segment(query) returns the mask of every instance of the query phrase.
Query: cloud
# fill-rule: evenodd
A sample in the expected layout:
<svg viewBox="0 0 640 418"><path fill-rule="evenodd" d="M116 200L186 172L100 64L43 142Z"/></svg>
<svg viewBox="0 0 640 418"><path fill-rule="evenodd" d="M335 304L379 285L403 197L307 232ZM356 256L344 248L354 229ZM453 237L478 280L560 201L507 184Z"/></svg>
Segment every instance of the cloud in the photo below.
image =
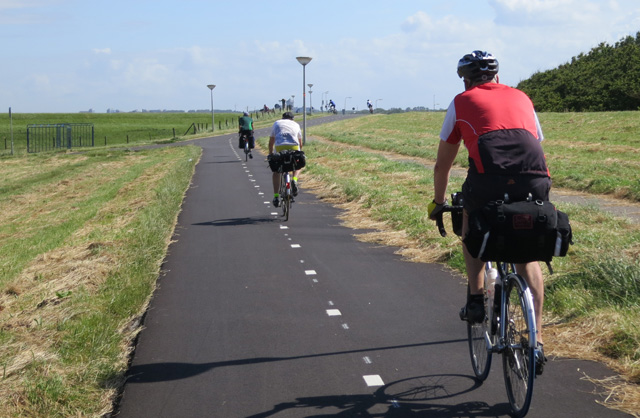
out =
<svg viewBox="0 0 640 418"><path fill-rule="evenodd" d="M111 53L112 52L110 48L106 48L100 49L97 48L93 49L94 54L98 55L102 54L106 55L110 55Z"/></svg>

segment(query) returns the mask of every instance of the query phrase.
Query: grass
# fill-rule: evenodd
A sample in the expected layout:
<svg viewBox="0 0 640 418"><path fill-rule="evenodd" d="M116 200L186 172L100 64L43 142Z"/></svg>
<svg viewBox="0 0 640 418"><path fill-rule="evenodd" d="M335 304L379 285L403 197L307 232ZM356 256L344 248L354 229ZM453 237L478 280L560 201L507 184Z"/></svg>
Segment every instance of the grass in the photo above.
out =
<svg viewBox="0 0 640 418"><path fill-rule="evenodd" d="M127 365L128 356L151 293L200 150L190 146L135 152L124 150L95 149L83 154L54 153L0 157L0 307L0 406L3 416L32 417L99 416L109 411ZM324 138L308 141L305 149L310 161L302 177L305 189L313 188L320 197L345 209L345 223L368 231L358 235L364 240L400 247L402 254L413 261L442 262L462 272L464 268L458 237L441 238L426 216L426 203L432 198L432 170L427 167L435 157L441 112L369 116L310 128L309 136ZM604 361L631 382L640 382L639 276L640 226L589 207L564 204L559 207L570 214L576 243L567 257L554 260L555 276L547 277L545 334L549 353ZM544 145L553 173L561 171L564 153L573 156L567 172L588 176L598 153L579 153L599 142L596 125L606 131L610 159L637 162L637 145L631 133L637 126L633 112L614 114L540 114L547 137ZM638 412L637 385L611 382L612 399L626 399L617 407ZM633 201L633 182L638 175L624 170L625 176L612 175L606 192ZM459 190L463 177L453 177L450 191ZM155 114L147 123L157 125L165 115ZM462 151L456 164L466 166L466 154ZM567 187L583 188L578 182L566 180ZM575 150L567 150L566 143L576 144Z"/></svg>
<svg viewBox="0 0 640 418"><path fill-rule="evenodd" d="M65 114L27 114L13 113L12 118L14 145L14 154L26 154L27 146L27 125L33 124L86 123L93 124L95 131L94 135L95 146L100 147L120 146L128 144L135 144L186 139L211 133L211 127L212 117L211 113L115 113L109 114L87 113ZM0 114L0 155L11 153L11 125L8 114ZM237 120L240 113L214 113L216 131L237 131ZM257 126L265 126L279 116L271 115L263 116L259 113L252 115ZM194 133L194 124L196 128Z"/></svg>
<svg viewBox="0 0 640 418"><path fill-rule="evenodd" d="M194 146L137 152L96 152L79 155L60 154L0 160L3 172L12 173L0 183L0 232L3 244L0 248L0 262L3 267L0 279L0 312L0 359L2 370L0 385L0 406L4 416L98 416L110 410L110 403L119 386L126 367L131 343L137 331L136 320L142 315L154 287L185 191L200 153Z"/></svg>
<svg viewBox="0 0 640 418"><path fill-rule="evenodd" d="M640 138L636 134L640 129L637 112L608 112L604 113L544 113L539 116L545 135L544 148L555 187L559 187L599 194L608 194L640 203ZM335 142L366 147L374 150L389 151L409 156L435 160L440 129L445 114L441 112L427 112L386 115L353 119L339 123L314 127L309 131ZM469 167L465 151L458 153L455 163L460 167Z"/></svg>

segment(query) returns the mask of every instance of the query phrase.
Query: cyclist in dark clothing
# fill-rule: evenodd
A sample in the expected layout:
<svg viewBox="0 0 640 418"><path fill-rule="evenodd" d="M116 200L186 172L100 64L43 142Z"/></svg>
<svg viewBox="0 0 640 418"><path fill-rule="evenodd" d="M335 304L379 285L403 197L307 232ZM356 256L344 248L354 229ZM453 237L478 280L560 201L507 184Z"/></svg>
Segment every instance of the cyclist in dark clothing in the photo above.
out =
<svg viewBox="0 0 640 418"><path fill-rule="evenodd" d="M446 201L446 192L451 168L462 140L469 153L469 168L466 180L462 187L464 205L462 235L468 230L468 213L483 206L489 201L503 199L506 192L512 201L525 200L530 192L534 199L548 201L551 182L544 154L540 143L544 138L531 100L521 91L499 83L498 73L499 63L493 55L479 50L465 56L458 62L458 74L464 81L465 91L456 96L449 107L442 127L436 163L434 169L434 182L435 196L428 209L429 217L433 219L440 213ZM463 243L463 250L469 283L470 295L461 315L471 322L481 322L485 316L483 300L484 262L471 256ZM538 340L542 346L542 312L544 296L544 288L542 272L538 262L516 265L517 271L525 278L533 294L538 334ZM545 359L542 353L537 369L541 371Z"/></svg>
<svg viewBox="0 0 640 418"><path fill-rule="evenodd" d="M249 148L252 149L255 147L255 140L253 134L253 119L249 116L248 112L244 112L242 117L239 118L239 132L240 136L245 135L249 143ZM249 158L253 158L251 151L249 154Z"/></svg>

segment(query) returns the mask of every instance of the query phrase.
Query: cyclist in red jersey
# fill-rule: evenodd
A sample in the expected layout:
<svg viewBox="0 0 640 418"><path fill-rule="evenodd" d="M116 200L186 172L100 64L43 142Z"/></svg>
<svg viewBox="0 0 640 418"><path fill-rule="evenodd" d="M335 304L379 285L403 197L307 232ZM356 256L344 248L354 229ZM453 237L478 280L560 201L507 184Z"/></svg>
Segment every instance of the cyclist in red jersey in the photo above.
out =
<svg viewBox="0 0 640 418"><path fill-rule="evenodd" d="M469 153L469 170L462 188L464 210L462 233L464 237L468 228L468 213L490 201L503 199L506 192L512 201L525 200L530 192L534 199L548 201L551 182L544 154L540 143L544 137L531 100L521 91L499 83L498 73L499 65L497 59L487 52L475 51L462 57L458 64L458 74L464 81L465 91L455 97L449 107L442 127L436 163L434 169L434 182L435 196L428 209L429 217L433 219L440 213L446 201L446 192L450 171L462 140ZM485 316L483 299L484 263L479 259L471 257L463 243L463 249L470 291L470 296L462 312L468 322L481 322ZM544 297L544 288L542 272L538 262L516 265L517 270L526 280L533 294L541 356L537 360L537 371L541 372L545 360L542 348L542 313Z"/></svg>

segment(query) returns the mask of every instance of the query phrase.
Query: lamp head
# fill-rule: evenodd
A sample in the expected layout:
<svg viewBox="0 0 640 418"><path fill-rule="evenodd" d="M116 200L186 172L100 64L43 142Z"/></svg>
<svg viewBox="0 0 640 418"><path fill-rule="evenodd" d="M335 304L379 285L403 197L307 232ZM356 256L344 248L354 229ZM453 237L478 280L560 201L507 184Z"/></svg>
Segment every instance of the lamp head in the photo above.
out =
<svg viewBox="0 0 640 418"><path fill-rule="evenodd" d="M312 59L312 57L296 57L296 58L301 65L306 66Z"/></svg>

